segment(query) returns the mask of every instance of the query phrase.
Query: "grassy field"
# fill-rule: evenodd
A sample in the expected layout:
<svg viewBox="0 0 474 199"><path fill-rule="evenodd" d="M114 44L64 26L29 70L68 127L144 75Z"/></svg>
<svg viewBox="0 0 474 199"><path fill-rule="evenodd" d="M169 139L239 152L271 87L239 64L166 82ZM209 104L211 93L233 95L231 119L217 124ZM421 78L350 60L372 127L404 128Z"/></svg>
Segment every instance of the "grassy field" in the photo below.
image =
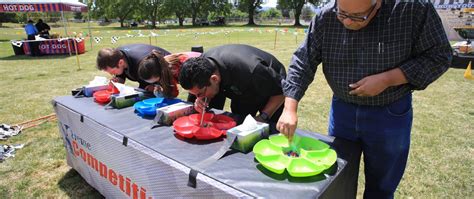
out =
<svg viewBox="0 0 474 199"><path fill-rule="evenodd" d="M153 31L158 37L126 37L126 35L150 34L150 30L122 29L111 27L99 27L93 24L92 35L104 38L99 44L94 42L92 50L88 39L86 42L88 52L79 56L80 71L73 56L44 56L40 57L14 56L9 40L25 37L23 31L18 25L4 24L8 28L0 28L0 109L0 123L14 124L30 120L53 113L50 101L55 97L70 94L70 90L85 84L96 75L109 76L95 69L95 59L98 49L132 43L148 43L159 46L172 52L189 51L192 46L201 45L206 49L219 45L233 43L247 44L255 46L273 54L284 64L288 64L292 53L304 37L303 29L280 27L275 43L275 27L264 26L256 27L248 27L234 26L221 28L217 27L195 28L164 28ZM406 172L396 193L396 198L474 198L474 82L463 78L464 69L449 69L448 72L424 91L414 93L414 118L410 156ZM99 193L85 182L80 175L66 164L66 152L61 139L56 122L50 122L24 131L21 135L0 142L0 144L25 143L25 147L17 152L16 157L0 163L0 198L27 198L102 197ZM299 108L299 128L306 129L316 132L326 133L331 92L320 69L315 80L306 93ZM73 24L69 31L77 33L87 31L84 24ZM358 198L363 195L363 172L359 178ZM116 44L111 44L110 39L111 35L121 37ZM53 32L63 33L64 28L54 28ZM183 98L185 92L180 92Z"/></svg>

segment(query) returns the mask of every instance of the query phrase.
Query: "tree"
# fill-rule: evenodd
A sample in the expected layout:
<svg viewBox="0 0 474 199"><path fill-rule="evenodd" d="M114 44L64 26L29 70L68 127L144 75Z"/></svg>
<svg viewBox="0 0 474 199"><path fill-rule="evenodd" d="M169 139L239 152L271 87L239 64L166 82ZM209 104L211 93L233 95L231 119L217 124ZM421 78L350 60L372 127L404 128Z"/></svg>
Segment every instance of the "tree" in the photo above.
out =
<svg viewBox="0 0 474 199"><path fill-rule="evenodd" d="M212 15L222 15L230 13L230 7L231 7L227 0L188 0L190 5L191 15L192 19L192 23L193 25L197 25L196 20L198 17L207 19L211 12L215 13Z"/></svg>
<svg viewBox="0 0 474 199"><path fill-rule="evenodd" d="M314 13L310 6L304 6L302 10L300 18L304 20L305 21L309 21L311 20Z"/></svg>
<svg viewBox="0 0 474 199"><path fill-rule="evenodd" d="M264 18L278 18L282 17L282 15L281 11L280 11L275 8L271 8L261 13L260 16Z"/></svg>
<svg viewBox="0 0 474 199"><path fill-rule="evenodd" d="M175 14L178 19L179 25L179 26L183 26L184 19L189 16L189 13L191 13L191 6L189 2L189 0L165 0L163 9Z"/></svg>
<svg viewBox="0 0 474 199"><path fill-rule="evenodd" d="M138 7L140 4L133 0L97 0L92 4L91 8L93 15L98 18L100 17L104 17L108 19L118 18L120 22L120 26L124 28L124 21L129 18L134 11L138 9Z"/></svg>
<svg viewBox="0 0 474 199"><path fill-rule="evenodd" d="M74 15L74 19L78 20L82 20L83 16L81 12L75 12Z"/></svg>
<svg viewBox="0 0 474 199"><path fill-rule="evenodd" d="M17 22L15 13L0 13L0 27L2 27L2 23L5 22Z"/></svg>
<svg viewBox="0 0 474 199"><path fill-rule="evenodd" d="M214 19L218 19L218 18L223 16L227 16L231 14L232 4L231 4L226 0L213 0L210 5L211 6L207 8L210 16L210 18Z"/></svg>
<svg viewBox="0 0 474 199"><path fill-rule="evenodd" d="M108 22L108 19L106 15L106 12L108 8L107 3L105 0L97 0L93 2L91 1L88 5L89 9L91 13L92 17L97 19L103 17L104 17L106 22Z"/></svg>
<svg viewBox="0 0 474 199"><path fill-rule="evenodd" d="M234 8L233 7L230 11L229 15L228 16L232 18L248 18L248 13L246 12L242 12L241 10Z"/></svg>
<svg viewBox="0 0 474 199"><path fill-rule="evenodd" d="M248 12L248 24L246 25L255 25L254 18L255 12L256 14L256 9L259 8L260 10L261 6L262 0L241 0L238 5L239 9L245 12Z"/></svg>
<svg viewBox="0 0 474 199"><path fill-rule="evenodd" d="M165 8L166 6L165 7L166 2L171 0L164 1L166 0L140 0L140 4L139 9L140 11L139 15L140 15L144 18L150 20L152 23L152 27L156 29L156 23L157 19L160 19L169 14L172 13L170 10Z"/></svg>
<svg viewBox="0 0 474 199"><path fill-rule="evenodd" d="M207 19L207 17L208 13L204 11L208 11L205 8L211 7L209 5L212 3L211 0L188 0L190 4L191 8L190 9L191 13L192 21L193 26L197 25L196 22L197 17L203 17L202 15L204 14Z"/></svg>
<svg viewBox="0 0 474 199"><path fill-rule="evenodd" d="M302 11L302 9L306 3L310 3L314 4L320 0L278 0L278 7L281 9L291 9L294 11L294 15L295 21L294 26L301 26L300 20L300 16Z"/></svg>

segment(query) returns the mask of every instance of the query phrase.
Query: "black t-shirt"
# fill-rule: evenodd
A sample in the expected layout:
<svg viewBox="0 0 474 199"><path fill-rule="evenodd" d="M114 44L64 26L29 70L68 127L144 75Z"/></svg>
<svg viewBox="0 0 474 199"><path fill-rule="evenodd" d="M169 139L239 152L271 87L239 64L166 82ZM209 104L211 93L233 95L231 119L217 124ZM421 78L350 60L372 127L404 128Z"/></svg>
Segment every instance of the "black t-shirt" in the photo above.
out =
<svg viewBox="0 0 474 199"><path fill-rule="evenodd" d="M49 35L49 31L41 32L44 30L50 30L50 26L43 22L39 23L41 22L39 22L35 25L37 29L40 34L45 34Z"/></svg>
<svg viewBox="0 0 474 199"><path fill-rule="evenodd" d="M281 80L286 78L286 72L284 67L273 55L251 46L245 45L224 45L207 50L202 56L207 58L218 67L221 77L220 92L223 92L225 96L240 103L251 104L262 102L266 103L269 97L282 94Z"/></svg>
<svg viewBox="0 0 474 199"><path fill-rule="evenodd" d="M138 75L138 68L140 61L152 52L152 50L156 50L162 53L163 56L171 54L170 52L158 47L145 44L129 44L131 45L126 45L116 48L121 51L125 55L128 66L121 75L116 76L124 79L126 78L130 80L139 82L139 88L144 88L150 84L140 79Z"/></svg>

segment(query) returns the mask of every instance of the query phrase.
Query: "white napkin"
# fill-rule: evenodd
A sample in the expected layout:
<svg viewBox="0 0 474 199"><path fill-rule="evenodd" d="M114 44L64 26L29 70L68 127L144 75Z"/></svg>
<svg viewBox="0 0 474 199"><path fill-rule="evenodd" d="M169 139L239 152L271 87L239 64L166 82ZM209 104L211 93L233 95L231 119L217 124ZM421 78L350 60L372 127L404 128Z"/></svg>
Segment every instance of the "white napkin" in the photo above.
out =
<svg viewBox="0 0 474 199"><path fill-rule="evenodd" d="M127 86L121 83L113 82L112 83L119 91L121 96L122 95L126 95L133 94L137 93L137 91L135 91L133 87Z"/></svg>
<svg viewBox="0 0 474 199"><path fill-rule="evenodd" d="M95 76L93 80L89 82L89 85L87 86L96 86L107 85L109 81L108 81L106 77L99 76Z"/></svg>
<svg viewBox="0 0 474 199"><path fill-rule="evenodd" d="M257 128L257 122L251 115L247 115L243 123L237 127L239 129L237 130L244 131L251 131Z"/></svg>

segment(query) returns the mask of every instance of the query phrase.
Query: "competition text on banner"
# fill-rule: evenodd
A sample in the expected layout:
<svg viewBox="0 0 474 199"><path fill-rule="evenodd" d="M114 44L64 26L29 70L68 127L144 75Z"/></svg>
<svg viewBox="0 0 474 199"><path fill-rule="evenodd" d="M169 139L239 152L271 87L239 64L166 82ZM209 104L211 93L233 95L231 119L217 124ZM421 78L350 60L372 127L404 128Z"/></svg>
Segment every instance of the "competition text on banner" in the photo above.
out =
<svg viewBox="0 0 474 199"><path fill-rule="evenodd" d="M123 192L134 199L137 199L140 195L140 199L150 199L154 197L147 196L146 189L134 183L131 179L116 172L111 168L110 168L104 163L97 159L91 154L86 151L91 149L91 144L85 140L81 138L71 131L69 126L64 124L60 124L62 128L64 134L70 133L73 142L66 138L66 147L69 152L72 152L74 158L82 158L83 162L100 174L100 176L108 180L108 182L117 187Z"/></svg>

